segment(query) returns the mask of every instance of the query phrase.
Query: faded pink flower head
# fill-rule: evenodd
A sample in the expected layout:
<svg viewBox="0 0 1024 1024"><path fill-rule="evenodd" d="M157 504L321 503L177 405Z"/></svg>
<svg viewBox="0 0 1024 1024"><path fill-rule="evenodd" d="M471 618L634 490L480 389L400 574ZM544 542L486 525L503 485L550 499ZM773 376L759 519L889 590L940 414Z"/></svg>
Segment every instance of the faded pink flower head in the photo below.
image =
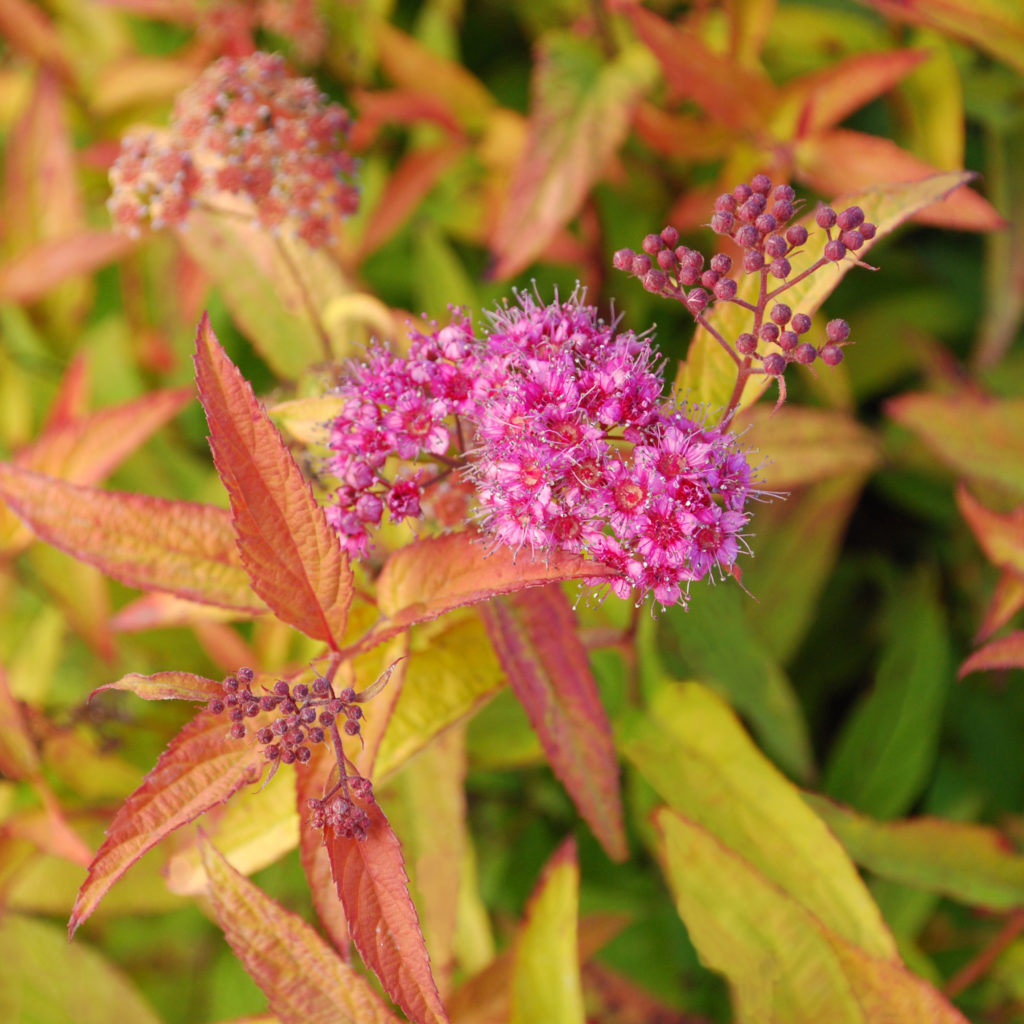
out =
<svg viewBox="0 0 1024 1024"><path fill-rule="evenodd" d="M311 79L293 77L281 56L258 52L243 58L225 57L212 64L177 100L169 131L130 134L123 140L121 152L110 171L112 193L108 206L115 223L126 230L182 224L195 204L223 205L227 196L237 197L257 223L272 230L287 229L314 247L326 244L337 231L341 220L358 207L358 192L353 182L357 164L345 145L352 121L346 110L328 100Z"/></svg>

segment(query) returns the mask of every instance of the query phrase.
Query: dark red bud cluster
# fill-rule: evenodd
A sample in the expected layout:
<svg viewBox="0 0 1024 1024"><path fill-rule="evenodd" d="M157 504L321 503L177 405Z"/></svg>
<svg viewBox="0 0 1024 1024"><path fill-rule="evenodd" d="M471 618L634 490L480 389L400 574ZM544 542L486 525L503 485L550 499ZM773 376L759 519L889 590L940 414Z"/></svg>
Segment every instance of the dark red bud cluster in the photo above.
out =
<svg viewBox="0 0 1024 1024"><path fill-rule="evenodd" d="M329 826L342 838L354 838L363 842L369 833L370 819L365 810L350 797L355 797L365 802L373 800L372 784L369 779L356 775L345 777L335 791L321 799L312 798L307 801L310 812L309 824L314 828L319 829Z"/></svg>
<svg viewBox="0 0 1024 1024"><path fill-rule="evenodd" d="M319 675L309 684L277 680L269 692L254 694L251 687L255 677L251 669L243 668L223 681L223 696L211 698L206 708L213 714L227 713L231 722L230 735L236 739L243 739L248 731L243 721L263 713L273 714L273 719L255 732L256 742L263 746L266 759L273 763L308 763L312 755L311 746L325 741L335 725L349 736L360 735L362 710L357 702L358 696L352 688L346 688L335 694L332 684Z"/></svg>

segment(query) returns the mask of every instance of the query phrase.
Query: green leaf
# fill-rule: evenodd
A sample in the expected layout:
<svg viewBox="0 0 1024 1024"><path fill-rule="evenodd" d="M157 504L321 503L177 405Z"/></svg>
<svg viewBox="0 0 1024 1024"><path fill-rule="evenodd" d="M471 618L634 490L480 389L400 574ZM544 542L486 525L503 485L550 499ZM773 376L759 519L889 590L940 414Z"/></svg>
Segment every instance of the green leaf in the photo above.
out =
<svg viewBox="0 0 1024 1024"><path fill-rule="evenodd" d="M876 956L893 957L895 945L855 868L824 824L808 808L797 789L758 751L723 701L697 683L667 685L655 693L648 714L630 719L622 730L621 751L667 803L752 866L777 891L782 892L843 938Z"/></svg>
<svg viewBox="0 0 1024 1024"><path fill-rule="evenodd" d="M851 715L833 750L825 770L823 788L831 796L877 818L890 818L906 810L920 793L932 768L946 696L953 677L947 624L929 581L920 577L893 592L886 615L887 636L873 687Z"/></svg>
<svg viewBox="0 0 1024 1024"><path fill-rule="evenodd" d="M374 762L374 778L382 778L423 747L442 730L473 711L506 684L504 673L481 621L477 615L469 615L423 637L415 633L409 659L404 664L405 679ZM367 713L372 716L375 708L371 703Z"/></svg>
<svg viewBox="0 0 1024 1024"><path fill-rule="evenodd" d="M803 714L787 677L763 644L755 638L743 615L742 603L752 599L728 582L713 587L708 586L695 593L687 611L671 609L659 620L659 640L666 663L677 678L696 677L727 697L732 705L749 719L764 748L788 771L804 779L812 771L812 753Z"/></svg>
<svg viewBox="0 0 1024 1024"><path fill-rule="evenodd" d="M579 866L577 862L575 840L569 839L562 844L548 862L528 904L526 918L517 935L512 979L510 1024L534 1024L545 1021L561 1024L584 1024L583 996L578 963Z"/></svg>
<svg viewBox="0 0 1024 1024"><path fill-rule="evenodd" d="M680 914L704 963L727 978L732 989L736 1024L877 1024L882 1020L900 1024L968 1024L938 991L907 971L893 951L887 955L868 952L830 928L789 892L781 890L752 864L700 826L665 807L656 814L656 824L661 831L667 873Z"/></svg>
<svg viewBox="0 0 1024 1024"><path fill-rule="evenodd" d="M124 975L95 951L80 943L70 945L61 930L48 924L8 912L0 916L0 1019L21 1024L109 1024L112 1020L124 1024L160 1024L159 1019Z"/></svg>
<svg viewBox="0 0 1024 1024"><path fill-rule="evenodd" d="M829 827L857 863L880 876L901 884L936 892L970 905L997 911L1008 911L1024 905L1024 857L1014 851L1006 836L993 827L926 817L890 822L879 822L813 794L805 794L804 798Z"/></svg>

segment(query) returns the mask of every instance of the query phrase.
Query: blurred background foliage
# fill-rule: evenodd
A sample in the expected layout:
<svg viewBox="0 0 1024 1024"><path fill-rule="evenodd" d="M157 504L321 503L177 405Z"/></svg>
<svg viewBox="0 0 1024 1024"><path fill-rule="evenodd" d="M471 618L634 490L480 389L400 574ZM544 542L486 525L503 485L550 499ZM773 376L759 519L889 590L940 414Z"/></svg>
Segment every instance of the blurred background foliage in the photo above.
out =
<svg viewBox="0 0 1024 1024"><path fill-rule="evenodd" d="M363 205L328 254L294 253L337 360L353 355L371 334L400 337L407 312L443 318L450 303L481 311L520 287L568 294L578 279L598 304L640 331L656 322L659 344L686 386L690 316L610 270L612 253L671 222L706 252L712 198L758 170L791 182L808 201L964 167L979 179L879 244L827 302L824 315L848 319L856 343L840 368L791 380L790 405L769 421L761 408L746 412L769 486L790 495L758 510L744 585L700 588L690 609L639 619L633 665L611 650L595 650L594 665L610 715L622 733L633 859L613 865L582 825L507 688L465 726L467 810L483 916L461 920L454 949L457 981L509 943L541 867L568 831L580 839L581 909L629 916L583 975L589 1010L596 1021L732 1020L726 985L702 964L666 890L647 819L659 786L635 746L634 704L658 700L666 678L703 680L736 708L762 750L796 782L835 800L812 803L859 864L910 969L949 992L972 1021L1024 1020L1024 724L1020 607L1024 606L1024 174L1024 14L1013 0L968 3L733 0L721 3L427 1L1 0L0 455L75 482L223 505L192 389L191 351L198 314L208 307L224 346L268 403L323 393L334 374L288 272L245 238L199 220L181 232L127 240L109 231L106 172L127 127L166 124L174 96L219 54L275 49L356 113ZM0 1018L37 1022L102 1020L196 1022L263 1013L265 1003L195 899L170 889L177 844L168 842L133 869L70 948L63 925L104 826L190 711L91 690L124 674L179 668L217 677L244 663L273 671L311 656L305 642L276 622L231 624L146 599L38 541L0 508ZM274 809L272 786L249 825L257 882L290 907L310 912L288 807ZM386 805L399 833L418 784L398 774ZM630 618L613 600L579 613L593 635ZM934 834L887 828L885 823L925 815L945 819ZM969 822L998 828L1001 845L976 852ZM958 682L958 668L981 644L998 644L974 671Z"/></svg>

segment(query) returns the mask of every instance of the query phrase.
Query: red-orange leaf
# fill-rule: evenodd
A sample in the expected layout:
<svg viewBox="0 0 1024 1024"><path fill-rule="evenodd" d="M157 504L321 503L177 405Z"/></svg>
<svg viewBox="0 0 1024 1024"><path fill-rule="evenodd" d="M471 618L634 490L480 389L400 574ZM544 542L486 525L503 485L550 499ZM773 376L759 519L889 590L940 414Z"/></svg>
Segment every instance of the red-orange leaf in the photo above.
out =
<svg viewBox="0 0 1024 1024"><path fill-rule="evenodd" d="M510 683L538 735L552 767L610 857L622 861L628 856L619 789L619 769L611 729L579 635L575 614L557 584L491 602L481 610L492 641Z"/></svg>
<svg viewBox="0 0 1024 1024"><path fill-rule="evenodd" d="M160 700L177 699L207 702L211 697L223 695L222 683L187 672L169 671L148 676L131 673L114 682L98 686L90 695L90 699L98 693L109 690L122 690L131 692L146 700Z"/></svg>
<svg viewBox="0 0 1024 1024"><path fill-rule="evenodd" d="M516 552L502 545L488 549L478 533L468 531L420 541L401 548L389 558L378 579L378 606L384 618L361 640L345 653L350 654L367 649L404 631L414 624L435 619L456 608L485 601L495 596L569 579L614 577L618 573L608 567L564 552L554 552L534 557L527 551Z"/></svg>
<svg viewBox="0 0 1024 1024"><path fill-rule="evenodd" d="M168 746L142 784L119 809L107 831L107 836L93 860L87 877L77 897L69 923L70 936L89 917L110 887L146 852L172 832L228 798L245 784L256 779L264 761L260 749L254 743L229 738L227 718L203 712L183 728Z"/></svg>
<svg viewBox="0 0 1024 1024"><path fill-rule="evenodd" d="M399 1024L397 1019L374 992L367 980L341 959L300 916L286 910L228 864L224 857L206 840L200 846L208 879L208 891L219 923L231 947L267 997L270 1006L282 1024Z"/></svg>
<svg viewBox="0 0 1024 1024"><path fill-rule="evenodd" d="M845 129L830 129L798 141L794 147L798 176L824 195L839 195L881 184L919 181L938 173L936 168L905 150L889 139ZM990 231L1005 228L1005 221L988 201L965 185L953 191L947 198L924 209L915 215L916 220L938 226L974 231Z"/></svg>
<svg viewBox="0 0 1024 1024"><path fill-rule="evenodd" d="M26 304L36 302L52 289L71 276L93 272L127 254L137 243L125 234L92 230L86 230L68 237L42 242L0 265L0 299L7 302Z"/></svg>
<svg viewBox="0 0 1024 1024"><path fill-rule="evenodd" d="M975 499L965 485L961 484L957 491L957 504L985 554L997 566L1024 575L1024 504L1005 516L994 512Z"/></svg>
<svg viewBox="0 0 1024 1024"><path fill-rule="evenodd" d="M974 672L995 669L1024 668L1024 630L1019 630L990 642L976 651L963 662L958 673L961 679Z"/></svg>
<svg viewBox="0 0 1024 1024"><path fill-rule="evenodd" d="M364 840L340 838L328 825L325 831L328 852L338 894L343 904L353 940L363 960L377 975L391 999L417 1024L447 1024L448 1018L437 990L415 908L408 891L408 880L399 843L380 807L372 799L367 802L355 801L370 817L368 837Z"/></svg>
<svg viewBox="0 0 1024 1024"><path fill-rule="evenodd" d="M492 274L499 279L513 276L545 251L556 234L578 212L594 182L606 173L628 131L632 110L654 77L654 65L647 48L635 43L620 48L611 60L594 41L569 33L550 32L542 38L534 67L529 136L508 191L508 202L491 244L497 261Z"/></svg>
<svg viewBox="0 0 1024 1024"><path fill-rule="evenodd" d="M229 493L239 549L254 589L279 618L310 636L335 646L344 632L354 586L348 560L294 459L246 380L228 358L215 336L207 316L203 316L197 334L196 368L200 394L209 422L211 444L217 469Z"/></svg>
<svg viewBox="0 0 1024 1024"><path fill-rule="evenodd" d="M323 797L330 774L336 763L333 754L325 744L312 745L312 758L304 769L295 773L297 806L300 822L300 859L307 879L314 908L324 929L340 954L346 961L351 959L349 930L342 905L336 896L330 863L322 832L309 824L309 799Z"/></svg>
<svg viewBox="0 0 1024 1024"><path fill-rule="evenodd" d="M190 600L255 613L265 610L253 593L239 559L228 514L215 507L136 494L96 490L0 463L0 496L41 539L132 587L172 593Z"/></svg>

